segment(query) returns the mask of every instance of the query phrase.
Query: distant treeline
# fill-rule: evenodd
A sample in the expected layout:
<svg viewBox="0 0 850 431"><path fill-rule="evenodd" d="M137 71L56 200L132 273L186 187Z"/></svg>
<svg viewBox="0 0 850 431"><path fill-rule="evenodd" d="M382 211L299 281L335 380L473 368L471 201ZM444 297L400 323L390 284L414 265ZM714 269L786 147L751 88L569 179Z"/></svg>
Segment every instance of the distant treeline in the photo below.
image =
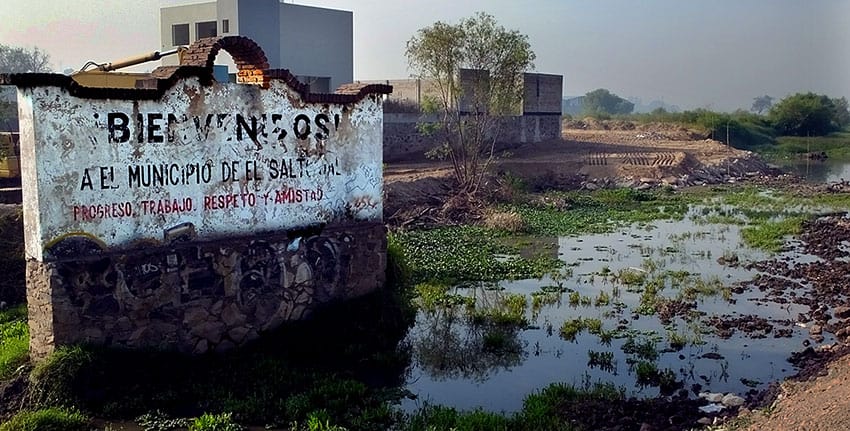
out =
<svg viewBox="0 0 850 431"><path fill-rule="evenodd" d="M661 107L649 113L634 113L614 115L596 110L582 114L599 119L618 119L635 121L643 123L656 122L681 124L684 126L703 129L717 140L730 143L737 148L764 150L768 146L784 142L802 142L798 139L785 139L781 137L819 137L846 130L850 125L850 111L847 98L833 98L812 93L799 93L787 97L775 104L771 104L772 98L767 96L757 97L752 110L767 113L763 115L741 109L731 113L716 112L705 109L699 109L680 112L668 112Z"/></svg>

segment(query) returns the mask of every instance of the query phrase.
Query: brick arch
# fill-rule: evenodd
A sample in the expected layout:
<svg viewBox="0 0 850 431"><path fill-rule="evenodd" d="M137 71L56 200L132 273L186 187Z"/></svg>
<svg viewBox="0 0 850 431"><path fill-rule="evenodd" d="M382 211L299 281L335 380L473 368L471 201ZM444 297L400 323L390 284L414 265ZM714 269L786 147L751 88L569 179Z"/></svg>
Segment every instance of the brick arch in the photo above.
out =
<svg viewBox="0 0 850 431"><path fill-rule="evenodd" d="M268 60L262 48L249 38L242 36L220 36L199 39L192 44L184 55L181 65L203 67L211 69L220 50L224 50L231 55L239 71L256 70L269 70Z"/></svg>

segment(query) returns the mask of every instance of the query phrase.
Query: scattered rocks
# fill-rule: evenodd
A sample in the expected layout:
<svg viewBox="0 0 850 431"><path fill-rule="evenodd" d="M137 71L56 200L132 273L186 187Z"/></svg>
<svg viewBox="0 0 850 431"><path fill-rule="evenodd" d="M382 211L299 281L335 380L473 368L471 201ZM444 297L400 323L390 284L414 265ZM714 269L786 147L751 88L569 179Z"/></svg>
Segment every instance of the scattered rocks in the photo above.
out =
<svg viewBox="0 0 850 431"><path fill-rule="evenodd" d="M836 307L833 311L833 315L837 318L844 319L850 317L850 307L841 305L843 306L841 306Z"/></svg>
<svg viewBox="0 0 850 431"><path fill-rule="evenodd" d="M728 393L722 398L721 402L724 406L731 407L737 407L742 405L745 403L745 399L732 393Z"/></svg>
<svg viewBox="0 0 850 431"><path fill-rule="evenodd" d="M717 393L703 392L698 395L698 396L710 402L711 403L720 403L725 395L722 393Z"/></svg>

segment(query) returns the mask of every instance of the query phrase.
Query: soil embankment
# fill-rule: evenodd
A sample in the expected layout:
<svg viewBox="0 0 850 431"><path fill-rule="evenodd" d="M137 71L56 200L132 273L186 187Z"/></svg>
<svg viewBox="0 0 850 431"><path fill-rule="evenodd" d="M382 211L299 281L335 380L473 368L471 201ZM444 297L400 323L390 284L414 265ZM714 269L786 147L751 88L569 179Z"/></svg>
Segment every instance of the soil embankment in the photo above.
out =
<svg viewBox="0 0 850 431"><path fill-rule="evenodd" d="M638 124L620 121L597 121L589 120L565 122L561 138L517 147L498 160L495 171L520 181L531 191L551 189L586 190L613 187L628 187L642 189L660 186L681 187L732 182L781 174L751 152L735 149L707 137L704 132L669 124ZM418 160L388 164L385 170L385 220L392 225L403 225L416 220L427 222L428 218L439 218L435 207L447 201L452 182L452 169L447 164L422 162Z"/></svg>

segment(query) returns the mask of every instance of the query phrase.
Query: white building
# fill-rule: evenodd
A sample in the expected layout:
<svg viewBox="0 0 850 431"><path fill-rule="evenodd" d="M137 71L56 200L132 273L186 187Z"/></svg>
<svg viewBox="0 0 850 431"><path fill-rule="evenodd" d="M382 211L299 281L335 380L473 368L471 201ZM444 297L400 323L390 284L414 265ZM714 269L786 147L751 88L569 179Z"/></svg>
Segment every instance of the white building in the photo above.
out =
<svg viewBox="0 0 850 431"><path fill-rule="evenodd" d="M252 39L264 50L271 68L288 69L303 82L310 85L313 92L330 92L343 84L353 82L353 12L284 3L280 0L216 0L203 3L197 3L161 8L161 50L168 50L176 46L190 44L199 38L222 35L241 35ZM176 64L176 58L172 56L163 59L163 64Z"/></svg>

